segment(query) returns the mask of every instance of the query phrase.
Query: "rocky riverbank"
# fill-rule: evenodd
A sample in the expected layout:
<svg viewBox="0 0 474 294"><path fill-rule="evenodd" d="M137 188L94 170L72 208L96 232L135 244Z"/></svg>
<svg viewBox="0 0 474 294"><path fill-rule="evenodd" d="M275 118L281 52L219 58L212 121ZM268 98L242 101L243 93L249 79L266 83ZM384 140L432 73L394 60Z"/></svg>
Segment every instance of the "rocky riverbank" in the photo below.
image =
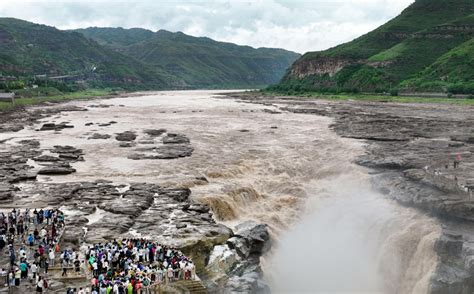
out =
<svg viewBox="0 0 474 294"><path fill-rule="evenodd" d="M64 104L20 109L2 115L0 132L12 134L9 138L2 141L0 147L0 209L57 207L66 213L66 229L62 237L62 248L77 248L84 244L89 244L127 237L141 237L162 242L180 249L195 262L198 276L202 277L209 291L218 293L235 291L246 292L268 292L268 287L263 281L260 266L260 256L269 250L271 243L267 227L258 223L247 223L239 227L237 231L216 222L209 207L190 198L191 189L153 183L121 183L108 180L82 181L68 181L67 176L75 173L74 163L80 162L87 164L87 152L70 143L51 147L43 146L40 141L35 139L15 140L15 133L25 128L36 130L40 138L45 132L53 132L59 135L73 130L79 126L69 121L58 121L60 115L80 111L85 113L95 107L108 108L106 104L97 104L81 107ZM185 135L164 129L146 129L111 133L103 130L117 122L89 121L83 127L90 128L86 140L110 140L116 145L129 151L126 159L137 160L172 160L192 156L194 149L192 141ZM51 290L59 291L67 286L67 282L53 278ZM204 185L208 183L206 178L200 177L195 179L195 184ZM220 267L230 254L234 257L227 267ZM58 174L66 178L60 183L54 180Z"/></svg>
<svg viewBox="0 0 474 294"><path fill-rule="evenodd" d="M474 216L474 198L471 197L467 187L474 184L474 107L439 104L414 104L313 100L295 97L274 97L262 96L257 93L243 93L228 96L231 98L278 108L279 110L302 114L328 116L334 118L332 129L341 136L363 140L366 144L366 153L358 159L357 163L372 169L374 186L384 194L404 205L418 208L438 218L443 226L443 233L435 245L439 260L436 270L431 279L431 293L472 293L474 289ZM454 160L459 154L462 159L459 168L453 168Z"/></svg>

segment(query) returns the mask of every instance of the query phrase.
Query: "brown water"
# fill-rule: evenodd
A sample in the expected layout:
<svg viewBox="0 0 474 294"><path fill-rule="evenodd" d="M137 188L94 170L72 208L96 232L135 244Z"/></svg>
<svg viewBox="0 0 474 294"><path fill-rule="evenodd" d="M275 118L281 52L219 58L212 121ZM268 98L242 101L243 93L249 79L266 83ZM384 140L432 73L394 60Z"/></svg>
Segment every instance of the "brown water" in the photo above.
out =
<svg viewBox="0 0 474 294"><path fill-rule="evenodd" d="M70 103L79 106L103 104L112 105L107 108L89 108L89 112L75 112L63 113L45 121L68 121L76 127L60 132L36 132L33 127L14 134L0 134L0 140L15 137L7 143L14 146L15 142L27 138L39 139L43 148L68 144L84 150L86 161L73 164L77 172L68 176L40 177L40 181L66 182L105 179L119 183L142 182L154 182L169 186L186 186L192 189L192 197L211 206L218 220L230 226L249 219L269 224L277 241L273 250L264 260L266 274L275 292L295 292L324 293L338 291L354 292L413 293L426 293L430 275L436 264L436 257L432 249L434 241L439 233L439 226L431 219L414 210L401 207L373 191L366 170L353 164L353 160L365 150L359 141L341 138L328 129L331 118L291 113L272 114L264 110L277 110L271 107L221 99L211 91L181 91L171 92L143 93L143 96ZM125 131L135 131L139 136L136 141L147 140L143 129L164 128L170 132L186 134L195 150L191 157L172 160L131 160L126 157L132 151L128 148L119 148L115 137L105 140L87 140L93 132L112 135ZM86 122L103 123L110 121L118 122L108 127L85 126ZM205 186L195 179L204 176L210 181Z"/></svg>

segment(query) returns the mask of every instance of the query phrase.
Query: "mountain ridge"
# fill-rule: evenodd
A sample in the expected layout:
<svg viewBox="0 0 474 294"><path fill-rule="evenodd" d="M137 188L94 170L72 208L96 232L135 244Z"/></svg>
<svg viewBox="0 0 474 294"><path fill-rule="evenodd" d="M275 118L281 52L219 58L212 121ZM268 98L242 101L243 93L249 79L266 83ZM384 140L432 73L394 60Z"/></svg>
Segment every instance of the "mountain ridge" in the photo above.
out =
<svg viewBox="0 0 474 294"><path fill-rule="evenodd" d="M289 65L301 55L283 49L265 48L256 48L226 42L216 41L207 37L196 37L187 35L181 32L174 33L164 30L158 30L157 32L147 31L147 37L132 43L122 40L130 33L130 29L116 28L103 28L93 27L74 31L80 32L85 36L111 49L151 65L163 68L180 79L186 86L195 84L206 87L216 84L226 85L239 84L250 84L259 85L276 83L284 74Z"/></svg>
<svg viewBox="0 0 474 294"><path fill-rule="evenodd" d="M378 28L354 40L323 51L306 53L292 65L278 85L270 87L271 90L296 92L301 91L340 92L387 92L395 90L408 91L430 91L434 92L449 91L455 84L445 81L442 76L432 78L430 86L404 82L414 78L443 55L471 39L474 34L474 1L468 0L417 0L396 17ZM473 73L466 72L459 82L471 84L470 80L474 79ZM474 85L464 87L467 93L474 93Z"/></svg>
<svg viewBox="0 0 474 294"><path fill-rule="evenodd" d="M60 81L85 82L92 87L118 87L132 90L145 89L183 89L206 88L259 87L277 82L284 74L287 67L301 55L296 53L279 49L255 48L220 42L207 38L198 38L179 33L173 33L161 30L155 33L146 29L136 28L129 29L117 28L108 28L101 38L92 38L85 35L84 30L60 30L54 27L12 18L0 18L0 87L9 88L18 83L1 82L3 80L14 79L21 80L19 87L25 83L38 83L36 76L55 77L65 77ZM165 46L158 41L164 39ZM147 60L146 56L151 56L152 60Z"/></svg>

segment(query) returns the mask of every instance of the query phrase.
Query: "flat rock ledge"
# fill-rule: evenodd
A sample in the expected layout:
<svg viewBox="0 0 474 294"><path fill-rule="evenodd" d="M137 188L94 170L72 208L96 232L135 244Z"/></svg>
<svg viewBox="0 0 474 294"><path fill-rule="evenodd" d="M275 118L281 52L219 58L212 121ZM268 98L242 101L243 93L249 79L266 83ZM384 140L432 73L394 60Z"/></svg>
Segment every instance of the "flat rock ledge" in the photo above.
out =
<svg viewBox="0 0 474 294"><path fill-rule="evenodd" d="M52 123L47 123L43 124L39 131L52 131L50 130L59 131L68 128L74 128L74 126L73 125L69 125L65 122L63 122L58 124Z"/></svg>
<svg viewBox="0 0 474 294"><path fill-rule="evenodd" d="M192 146L189 139L185 135L172 133L166 133L166 130L162 129L158 129L154 130L146 130L143 132L152 138L161 137L161 143L154 140L141 141L137 143L141 145L147 145L144 147L138 147L134 149L134 152L127 156L128 158L134 160L142 160L165 159L175 159L192 156L194 149ZM122 146L125 147L133 147L131 146Z"/></svg>
<svg viewBox="0 0 474 294"><path fill-rule="evenodd" d="M133 141L137 138L137 134L134 132L130 131L126 131L121 133L116 134L116 137L115 137L117 141L123 141L128 142Z"/></svg>

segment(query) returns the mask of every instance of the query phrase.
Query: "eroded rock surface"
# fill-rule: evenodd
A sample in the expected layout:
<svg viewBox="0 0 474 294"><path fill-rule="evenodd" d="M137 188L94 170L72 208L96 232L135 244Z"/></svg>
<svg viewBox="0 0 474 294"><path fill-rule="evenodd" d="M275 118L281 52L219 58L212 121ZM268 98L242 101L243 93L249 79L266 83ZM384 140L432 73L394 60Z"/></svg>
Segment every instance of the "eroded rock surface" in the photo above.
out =
<svg viewBox="0 0 474 294"><path fill-rule="evenodd" d="M63 122L58 124L52 123L47 123L43 124L39 130L42 131L51 131L49 130L59 131L68 128L74 128L74 126L73 125L69 125L65 122Z"/></svg>
<svg viewBox="0 0 474 294"><path fill-rule="evenodd" d="M93 140L105 139L109 139L111 136L107 134L103 134L95 133L93 135L88 138L88 139Z"/></svg>
<svg viewBox="0 0 474 294"><path fill-rule="evenodd" d="M70 145L59 145L43 148L37 140L24 140L13 144L0 152L0 205L13 205L17 207L59 207L66 212L67 229L62 238L65 246L80 246L83 242L96 243L123 237L145 237L178 247L195 261L198 272L203 271L210 253L216 245L225 244L226 240L233 236L232 230L225 226L215 222L211 210L206 205L192 201L190 197L191 191L186 188L165 188L156 184L144 183L123 184L106 181L54 183L54 175L66 175L75 172L74 163L84 160L84 151ZM155 129L140 131L141 140L136 140L138 133L128 131L117 134L116 138L123 147L129 147L131 152L139 157L158 159L173 159L192 155L193 149L189 139L181 134L167 134L165 129ZM43 130L49 129L57 131L66 125L45 123ZM109 139L107 134L93 133L89 139ZM47 112L40 111L31 122L48 117ZM62 290L63 285L52 278L51 282L58 290ZM37 175L49 175L44 182L35 181ZM101 125L91 121L88 125ZM115 123L110 121L107 125Z"/></svg>
<svg viewBox="0 0 474 294"><path fill-rule="evenodd" d="M161 140L161 142L151 141L140 141L138 145L146 145L146 147L138 147L134 149L135 152L129 155L128 158L134 160L157 159L174 159L191 156L194 150L194 149L191 145L189 138L181 134L167 133ZM156 130L144 130L145 133L154 138L165 134L166 130L162 129ZM133 147L131 146L122 146L125 147Z"/></svg>
<svg viewBox="0 0 474 294"><path fill-rule="evenodd" d="M168 133L162 140L164 144L186 144L190 143L190 141L185 135L170 133Z"/></svg>
<svg viewBox="0 0 474 294"><path fill-rule="evenodd" d="M58 105L60 106L40 108L36 107L21 108L17 108L13 110L1 113L3 114L0 117L0 132L17 132L23 129L27 126L33 125L42 119L61 112L83 111L87 111L86 108L69 105Z"/></svg>
<svg viewBox="0 0 474 294"><path fill-rule="evenodd" d="M150 136L153 137L158 137L165 133L166 133L166 129L146 129L148 130L144 130L144 134L145 133Z"/></svg>
<svg viewBox="0 0 474 294"><path fill-rule="evenodd" d="M66 163L62 163L64 164L56 165L51 165L41 168L38 172L38 174L45 175L63 175L70 174L76 171L76 170Z"/></svg>
<svg viewBox="0 0 474 294"><path fill-rule="evenodd" d="M137 137L136 133L131 131L124 131L126 132L118 133L116 136L116 140L119 141L125 141L127 142L134 141Z"/></svg>
<svg viewBox="0 0 474 294"><path fill-rule="evenodd" d="M228 239L225 245L219 245L214 247L206 267L207 277L207 287L212 291L220 293L270 293L270 288L263 279L263 273L260 264L260 257L271 249L271 240L267 225L257 223L249 221L241 224L236 227L235 235Z"/></svg>
<svg viewBox="0 0 474 294"><path fill-rule="evenodd" d="M0 184L15 183L36 178L36 174L32 170L33 167L28 164L28 159L41 155L38 149L40 143L36 140L24 140L19 142L12 150L0 152Z"/></svg>
<svg viewBox="0 0 474 294"><path fill-rule="evenodd" d="M138 148L135 150L141 153L135 153L128 156L129 159L137 160L146 159L174 159L182 157L187 157L192 155L194 148L187 145L176 145L172 144L174 145L169 145L161 146L153 148L154 147L148 148Z"/></svg>

